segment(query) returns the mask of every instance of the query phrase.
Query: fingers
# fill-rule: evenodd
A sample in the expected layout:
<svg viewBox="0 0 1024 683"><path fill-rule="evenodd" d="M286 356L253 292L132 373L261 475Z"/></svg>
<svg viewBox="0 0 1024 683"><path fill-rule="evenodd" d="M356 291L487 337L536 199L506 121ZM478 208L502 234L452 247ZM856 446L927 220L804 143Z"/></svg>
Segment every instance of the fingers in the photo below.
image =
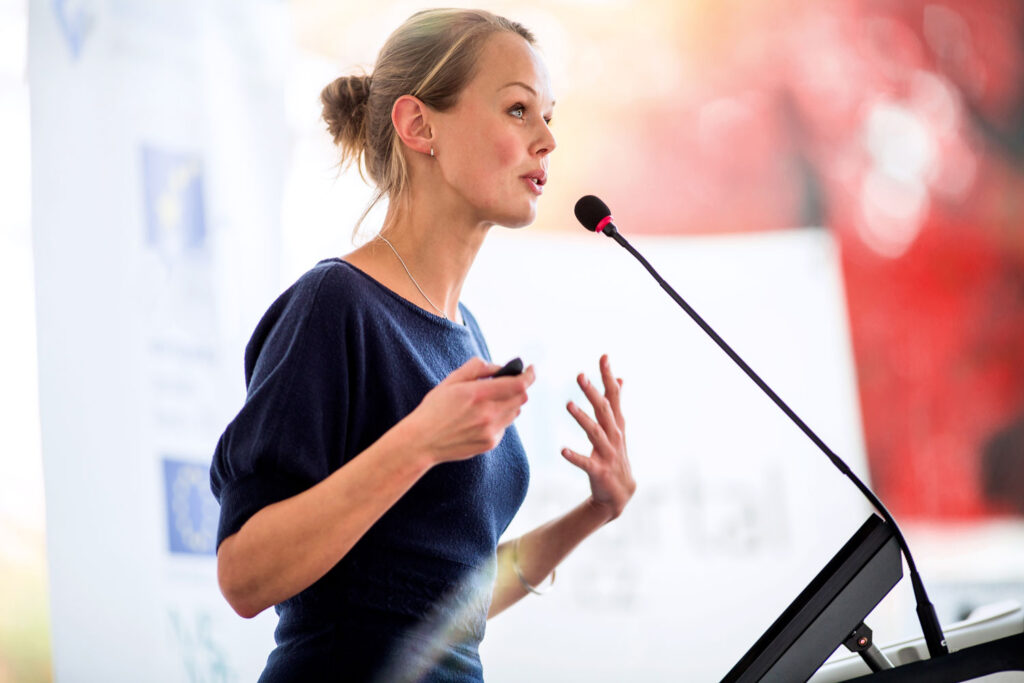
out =
<svg viewBox="0 0 1024 683"><path fill-rule="evenodd" d="M593 406L597 421L608 436L612 439L620 429L609 398L601 394L597 388L581 373L577 378L578 383L586 396Z"/></svg>
<svg viewBox="0 0 1024 683"><path fill-rule="evenodd" d="M616 424L622 432L624 429L624 420L621 409L620 398L620 393L622 385L622 379L614 377L610 366L610 362L607 354L602 355L599 363L601 371L603 383L605 388L605 395L610 405Z"/></svg>
<svg viewBox="0 0 1024 683"><path fill-rule="evenodd" d="M611 445L608 440L605 430L579 407L574 402L570 401L567 405L567 409L585 431L589 439L597 451L611 451Z"/></svg>
<svg viewBox="0 0 1024 683"><path fill-rule="evenodd" d="M520 375L496 378L491 382L481 385L480 390L488 398L504 399L528 388L535 380L535 373L534 366L530 365ZM481 379L490 379L502 366L488 362L479 357L474 357L452 372L438 384L450 384L473 381Z"/></svg>
<svg viewBox="0 0 1024 683"><path fill-rule="evenodd" d="M480 383L479 389L480 395L488 400L505 400L521 394L524 403L527 397L525 392L534 382L536 378L534 366L530 365L520 375L503 377Z"/></svg>
<svg viewBox="0 0 1024 683"><path fill-rule="evenodd" d="M591 465L590 458L584 456L568 448L562 448L561 455L569 462L583 470L589 474Z"/></svg>
<svg viewBox="0 0 1024 683"><path fill-rule="evenodd" d="M489 363L482 358L478 357L473 357L451 373L441 382L443 384L474 380L492 375L499 370L501 366L493 363Z"/></svg>

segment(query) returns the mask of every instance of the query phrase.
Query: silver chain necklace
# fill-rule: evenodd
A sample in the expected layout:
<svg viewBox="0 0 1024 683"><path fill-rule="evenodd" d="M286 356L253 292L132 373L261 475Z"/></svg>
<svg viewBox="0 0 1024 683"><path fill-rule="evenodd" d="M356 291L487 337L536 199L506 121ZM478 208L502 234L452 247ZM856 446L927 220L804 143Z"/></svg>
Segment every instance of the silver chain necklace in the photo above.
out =
<svg viewBox="0 0 1024 683"><path fill-rule="evenodd" d="M440 316L447 320L450 320L445 313L433 303L425 293L413 276L402 258L392 244L386 238L381 235L377 235L377 238L383 241L389 246L396 256L405 270L410 279L421 295Z"/></svg>

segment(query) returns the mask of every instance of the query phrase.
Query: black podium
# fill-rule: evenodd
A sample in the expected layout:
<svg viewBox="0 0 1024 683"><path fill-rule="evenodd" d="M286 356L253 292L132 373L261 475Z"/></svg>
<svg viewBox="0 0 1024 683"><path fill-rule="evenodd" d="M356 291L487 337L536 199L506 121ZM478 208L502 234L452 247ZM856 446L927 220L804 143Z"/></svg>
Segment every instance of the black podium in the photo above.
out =
<svg viewBox="0 0 1024 683"><path fill-rule="evenodd" d="M902 558L893 527L875 514L868 519L722 680L722 683L801 683L807 681L840 645L845 644L853 651L858 651L875 673L848 679L860 683L955 683L1002 671L1024 671L1024 634L1014 635L960 650L937 658L914 662L893 668L873 646L869 629L864 628L864 619L902 578Z"/></svg>

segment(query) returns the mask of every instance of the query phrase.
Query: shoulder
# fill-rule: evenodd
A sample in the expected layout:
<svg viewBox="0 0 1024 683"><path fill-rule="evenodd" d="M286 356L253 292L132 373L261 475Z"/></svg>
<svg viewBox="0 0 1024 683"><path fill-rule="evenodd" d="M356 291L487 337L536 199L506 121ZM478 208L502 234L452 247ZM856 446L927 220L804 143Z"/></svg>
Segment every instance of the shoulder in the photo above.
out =
<svg viewBox="0 0 1024 683"><path fill-rule="evenodd" d="M323 259L303 274L278 297L264 316L274 320L288 313L301 318L318 317L326 314L333 319L344 317L347 312L366 304L372 293L372 288L365 275L349 264L338 258Z"/></svg>
<svg viewBox="0 0 1024 683"><path fill-rule="evenodd" d="M340 277L344 265L332 259L325 259L303 274L277 297L264 314L257 327L254 338L260 336L261 330L268 334L273 328L281 326L293 327L306 324L319 308L319 299L324 296L337 296L345 287Z"/></svg>
<svg viewBox="0 0 1024 683"><path fill-rule="evenodd" d="M365 299L360 290L365 286L350 266L336 258L322 260L303 274L275 299L259 321L247 345L245 353L246 379L248 383L259 356L269 350L273 356L282 355L291 349L299 348L300 342L309 338L334 337L353 307Z"/></svg>
<svg viewBox="0 0 1024 683"><path fill-rule="evenodd" d="M301 300L308 300L312 302L318 299L342 296L359 290L365 287L365 283L354 268L339 258L329 258L320 261L297 279L282 295Z"/></svg>

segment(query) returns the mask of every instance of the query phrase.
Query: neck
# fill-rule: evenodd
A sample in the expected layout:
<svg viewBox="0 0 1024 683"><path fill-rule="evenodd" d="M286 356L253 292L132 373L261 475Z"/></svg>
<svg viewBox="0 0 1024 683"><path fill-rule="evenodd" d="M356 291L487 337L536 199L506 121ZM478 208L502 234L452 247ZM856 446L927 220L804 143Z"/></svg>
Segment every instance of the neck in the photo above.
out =
<svg viewBox="0 0 1024 683"><path fill-rule="evenodd" d="M423 203L405 203L400 201L390 206L380 234L390 243L400 260L388 245L379 240L373 240L364 248L370 251L366 254L390 275L389 279L400 293L409 291L407 298L435 313L438 308L448 320L458 320L457 310L463 284L490 226L460 219L442 211L434 212L422 210L412 211L402 209L412 204L419 206ZM409 280L409 285L403 289L400 283Z"/></svg>

